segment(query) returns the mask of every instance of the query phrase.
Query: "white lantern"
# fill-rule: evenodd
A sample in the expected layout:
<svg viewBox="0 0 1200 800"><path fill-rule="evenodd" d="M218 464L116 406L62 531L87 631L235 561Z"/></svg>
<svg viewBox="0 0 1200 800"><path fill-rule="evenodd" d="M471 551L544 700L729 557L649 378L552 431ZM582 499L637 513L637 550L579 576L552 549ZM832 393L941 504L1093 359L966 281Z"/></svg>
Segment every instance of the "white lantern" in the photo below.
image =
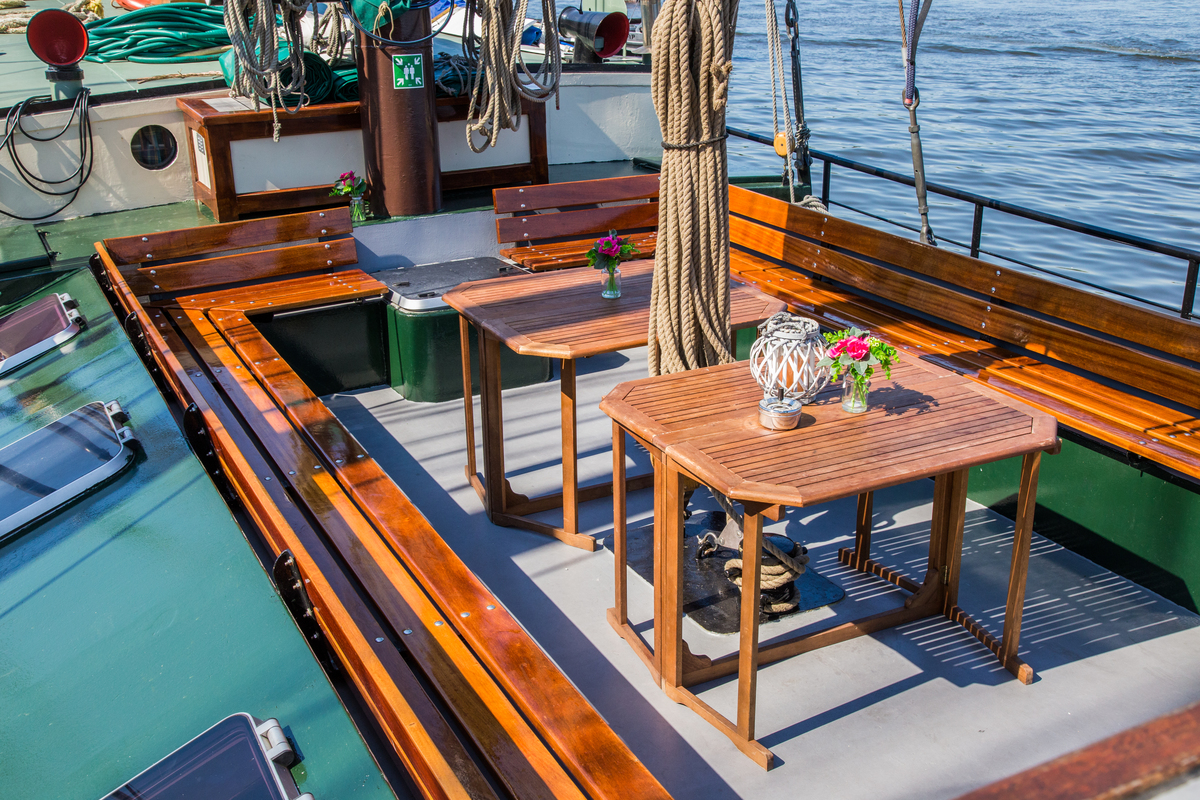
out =
<svg viewBox="0 0 1200 800"><path fill-rule="evenodd" d="M816 321L785 312L778 312L761 325L759 338L753 344L750 355L750 366L753 376L764 392L764 398L760 405L760 423L769 428L786 429L793 427L798 422L802 405L810 401L830 380L830 368L816 366L826 355L826 342Z"/></svg>

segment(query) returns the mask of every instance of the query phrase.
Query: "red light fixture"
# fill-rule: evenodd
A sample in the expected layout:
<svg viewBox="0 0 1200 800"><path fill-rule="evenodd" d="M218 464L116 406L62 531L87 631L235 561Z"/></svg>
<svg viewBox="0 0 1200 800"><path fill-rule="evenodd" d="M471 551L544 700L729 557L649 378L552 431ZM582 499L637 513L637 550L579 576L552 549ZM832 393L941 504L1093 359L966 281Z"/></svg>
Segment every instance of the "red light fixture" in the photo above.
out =
<svg viewBox="0 0 1200 800"><path fill-rule="evenodd" d="M34 55L48 65L46 77L54 86L54 99L73 99L82 88L83 71L77 66L86 54L89 44L89 35L82 22L72 14L62 9L44 9L33 16L28 25L26 35L29 46Z"/></svg>

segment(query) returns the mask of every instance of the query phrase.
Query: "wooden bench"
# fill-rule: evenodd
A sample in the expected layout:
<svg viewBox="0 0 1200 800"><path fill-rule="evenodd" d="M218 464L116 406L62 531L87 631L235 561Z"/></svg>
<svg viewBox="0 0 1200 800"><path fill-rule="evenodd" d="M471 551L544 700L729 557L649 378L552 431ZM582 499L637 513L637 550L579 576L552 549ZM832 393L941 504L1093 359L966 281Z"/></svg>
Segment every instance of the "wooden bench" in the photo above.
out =
<svg viewBox="0 0 1200 800"><path fill-rule="evenodd" d="M497 218L497 240L500 244L515 243L513 247L501 248L502 255L533 271L539 271L587 265L586 255L598 237L612 230L630 236L641 252L636 258L653 257L657 238L659 178L657 174L497 189L493 191L495 211Z"/></svg>
<svg viewBox="0 0 1200 800"><path fill-rule="evenodd" d="M339 210L97 242L97 269L118 305L141 324L133 334L158 377L205 436L198 451L211 450L206 465L224 477L276 556L289 552L306 583L319 627L394 749L396 758L425 796L573 798L668 797L665 791L563 674L444 541L398 487L268 343L253 324L253 315L384 296L387 288L357 269L330 271L354 262L353 238L328 248L292 243L286 235L340 237L349 233L349 212ZM288 255L260 256L247 249L265 246ZM155 296L152 303L140 301L135 285ZM274 272L260 266L272 257L280 268ZM235 249L243 253L199 258ZM260 282L246 286L248 272Z"/></svg>
<svg viewBox="0 0 1200 800"><path fill-rule="evenodd" d="M1081 290L801 208L736 187L730 187L732 271L833 329L852 325L871 330L911 354L942 365L1055 415L1062 425L1196 480L1200 474L1200 324Z"/></svg>

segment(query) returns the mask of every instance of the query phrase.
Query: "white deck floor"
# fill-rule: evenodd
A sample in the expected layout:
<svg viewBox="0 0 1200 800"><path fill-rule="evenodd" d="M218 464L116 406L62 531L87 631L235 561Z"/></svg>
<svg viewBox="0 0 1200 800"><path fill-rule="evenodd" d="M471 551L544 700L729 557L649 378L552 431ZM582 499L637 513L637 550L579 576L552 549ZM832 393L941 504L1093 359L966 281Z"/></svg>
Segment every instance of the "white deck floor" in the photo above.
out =
<svg viewBox="0 0 1200 800"><path fill-rule="evenodd" d="M830 797L835 798L950 798L1200 699L1200 618L1039 536L1034 537L1020 654L1039 675L1030 687L1013 679L971 635L944 619L925 620L765 666L759 676L758 737L777 755L777 767L766 773L690 710L667 700L639 659L605 621L613 596L613 560L610 550L586 553L535 534L491 525L466 479L462 403L409 404L388 388L327 397L329 405L430 520L432 524L539 642L671 793L678 798ZM791 512L783 522L768 526L808 545L814 569L847 589L845 601L762 628L763 639L836 616L850 619L896 604L902 595L882 581L845 570L836 560L836 550L853 539L853 500ZM557 382L504 392L508 471L516 490L531 494L560 488ZM1002 626L1012 522L972 502L967 511L960 605L997 634ZM580 472L583 483L611 475L610 421L596 409L599 399L617 383L646 375L644 349L579 362ZM876 494L874 555L919 580L924 570L933 481L921 481ZM736 649L735 637L712 635L688 621L684 633L694 651L716 656ZM612 503L603 499L583 506L582 524L589 533L611 537ZM631 573L630 616L649 633L651 587ZM732 717L736 683L727 679L703 690L705 700ZM651 493L645 490L630 497L631 525L651 517ZM647 470L647 459L632 448L632 471Z"/></svg>

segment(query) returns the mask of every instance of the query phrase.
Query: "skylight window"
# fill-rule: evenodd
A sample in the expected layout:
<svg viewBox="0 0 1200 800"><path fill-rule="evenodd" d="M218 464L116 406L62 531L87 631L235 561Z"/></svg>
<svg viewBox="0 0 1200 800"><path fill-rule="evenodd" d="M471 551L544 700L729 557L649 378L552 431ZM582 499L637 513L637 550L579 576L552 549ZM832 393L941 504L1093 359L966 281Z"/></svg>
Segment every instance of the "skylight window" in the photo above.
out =
<svg viewBox="0 0 1200 800"><path fill-rule="evenodd" d="M86 326L86 322L77 309L77 302L66 294L55 294L26 305L0 318L0 375L4 375L68 341Z"/></svg>
<svg viewBox="0 0 1200 800"><path fill-rule="evenodd" d="M274 719L260 722L244 712L226 718L100 800L294 800L313 800L310 794L300 794L287 767L295 760L295 755L278 722Z"/></svg>
<svg viewBox="0 0 1200 800"><path fill-rule="evenodd" d="M120 472L133 458L131 446L136 440L130 428L124 425L128 418L117 403L93 402L0 449L0 541L85 494Z"/></svg>

